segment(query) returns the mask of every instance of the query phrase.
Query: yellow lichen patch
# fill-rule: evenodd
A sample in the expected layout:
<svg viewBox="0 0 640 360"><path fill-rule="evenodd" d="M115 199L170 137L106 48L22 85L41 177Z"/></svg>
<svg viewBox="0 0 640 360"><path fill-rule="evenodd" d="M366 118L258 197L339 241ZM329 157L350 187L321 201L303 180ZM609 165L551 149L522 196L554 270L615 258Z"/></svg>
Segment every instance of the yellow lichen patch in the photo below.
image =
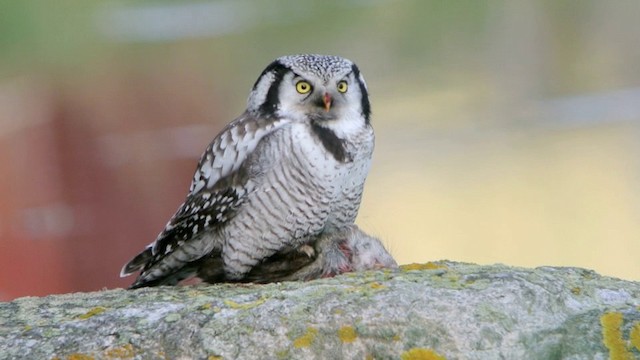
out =
<svg viewBox="0 0 640 360"><path fill-rule="evenodd" d="M401 354L401 359L404 360L446 360L446 358L434 352L433 350L424 348L413 348Z"/></svg>
<svg viewBox="0 0 640 360"><path fill-rule="evenodd" d="M105 357L111 359L130 359L135 356L134 347L130 344L125 344L127 345L106 350L105 353Z"/></svg>
<svg viewBox="0 0 640 360"><path fill-rule="evenodd" d="M640 322L636 322L630 332L630 340L632 344L636 349L640 351Z"/></svg>
<svg viewBox="0 0 640 360"><path fill-rule="evenodd" d="M618 312L610 312L602 315L600 319L602 330L603 342L605 346L609 351L609 359L614 360L625 360L632 359L631 355L627 349L622 334L621 327L623 323L623 315Z"/></svg>
<svg viewBox="0 0 640 360"><path fill-rule="evenodd" d="M295 348L302 348L311 346L317 334L318 330L314 328L310 327L309 327L304 335L301 336L294 340L293 344Z"/></svg>
<svg viewBox="0 0 640 360"><path fill-rule="evenodd" d="M65 358L68 360L92 360L96 359L92 356L79 353L74 353L69 355Z"/></svg>
<svg viewBox="0 0 640 360"><path fill-rule="evenodd" d="M265 298L261 298L255 301L241 304L231 300L224 300L224 304L228 306L233 309L243 310L247 310L253 308L254 308L264 303L266 300Z"/></svg>
<svg viewBox="0 0 640 360"><path fill-rule="evenodd" d="M207 310L212 308L212 304L210 303L206 303L200 306L200 310Z"/></svg>
<svg viewBox="0 0 640 360"><path fill-rule="evenodd" d="M582 291L583 290L579 287L573 287L571 290L571 292L575 295L580 295Z"/></svg>
<svg viewBox="0 0 640 360"><path fill-rule="evenodd" d="M354 328L350 326L342 326L338 331L338 335L340 339L343 343L351 343L355 341L357 337L357 334Z"/></svg>
<svg viewBox="0 0 640 360"><path fill-rule="evenodd" d="M423 264L414 263L410 264L402 265L400 267L403 271L422 270L446 269L448 269L446 265L437 264L432 262L428 262Z"/></svg>
<svg viewBox="0 0 640 360"><path fill-rule="evenodd" d="M87 319L98 314L102 313L106 311L106 308L102 307L94 307L86 313L82 314L77 317L80 319Z"/></svg>
<svg viewBox="0 0 640 360"><path fill-rule="evenodd" d="M378 290L386 288L386 286L378 282L374 282L370 284L370 287L375 290Z"/></svg>

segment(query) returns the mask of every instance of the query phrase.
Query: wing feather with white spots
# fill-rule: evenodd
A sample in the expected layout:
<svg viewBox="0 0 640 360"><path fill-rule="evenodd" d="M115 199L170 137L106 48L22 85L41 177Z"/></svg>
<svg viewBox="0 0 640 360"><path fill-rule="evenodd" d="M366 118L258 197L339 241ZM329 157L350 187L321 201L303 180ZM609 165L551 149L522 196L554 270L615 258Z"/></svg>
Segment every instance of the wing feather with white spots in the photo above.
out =
<svg viewBox="0 0 640 360"><path fill-rule="evenodd" d="M217 228L231 218L245 199L245 195L252 190L250 166L244 166L247 159L264 137L289 123L287 119L267 118L258 118L247 112L227 126L211 143L201 158L190 187L190 191L185 201L155 240L141 253L124 266L121 272L121 277L142 269L142 272L132 287L144 286L148 283L160 278L168 278L167 283L173 282L167 274L177 270L186 263L194 261L212 251L215 244L204 244L211 247L194 251L187 251L187 247L199 240L204 232ZM176 264L175 268L164 263L159 264L164 258L174 253L181 248L185 248ZM162 265L159 269L157 264Z"/></svg>

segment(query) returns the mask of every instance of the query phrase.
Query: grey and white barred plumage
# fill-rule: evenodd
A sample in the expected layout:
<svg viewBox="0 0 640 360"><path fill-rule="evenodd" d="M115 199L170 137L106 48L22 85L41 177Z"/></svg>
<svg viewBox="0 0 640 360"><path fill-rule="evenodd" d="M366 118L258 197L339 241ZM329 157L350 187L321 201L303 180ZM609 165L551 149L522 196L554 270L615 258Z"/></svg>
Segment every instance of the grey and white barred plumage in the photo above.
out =
<svg viewBox="0 0 640 360"><path fill-rule="evenodd" d="M369 170L375 137L370 122L370 107L366 85L356 65L343 57L322 55L294 55L278 58L264 70L254 85L248 100L248 108L242 115L224 128L201 157L186 199L155 241L122 268L121 277L142 270L132 288L176 283L197 274L207 258L219 257L226 279L240 281L257 265L275 254L286 252L314 243L320 236L343 231L353 224L359 208L365 179Z"/></svg>

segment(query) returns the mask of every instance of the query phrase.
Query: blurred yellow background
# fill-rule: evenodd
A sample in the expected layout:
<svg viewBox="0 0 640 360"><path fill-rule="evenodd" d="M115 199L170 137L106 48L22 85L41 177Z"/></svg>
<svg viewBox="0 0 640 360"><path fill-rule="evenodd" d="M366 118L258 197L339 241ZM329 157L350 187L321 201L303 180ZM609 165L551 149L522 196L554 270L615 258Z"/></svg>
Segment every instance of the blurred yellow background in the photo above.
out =
<svg viewBox="0 0 640 360"><path fill-rule="evenodd" d="M640 280L640 1L426 1L422 0L262 1L73 1L51 2L26 0L0 4L0 197L0 256L4 275L0 276L0 298L128 285L133 279L116 279L121 265L153 239L184 198L199 155L221 127L243 111L250 88L262 69L277 56L295 53L327 53L347 57L357 62L369 85L377 139L374 160L357 223L366 231L382 238L400 263L447 259L485 264L580 266L625 279Z"/></svg>

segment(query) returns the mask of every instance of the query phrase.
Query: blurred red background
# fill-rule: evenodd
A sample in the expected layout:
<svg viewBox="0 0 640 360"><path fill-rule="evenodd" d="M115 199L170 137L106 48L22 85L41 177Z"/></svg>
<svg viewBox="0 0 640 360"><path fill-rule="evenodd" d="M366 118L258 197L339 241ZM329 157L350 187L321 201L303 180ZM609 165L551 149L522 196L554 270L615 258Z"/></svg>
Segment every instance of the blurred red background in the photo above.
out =
<svg viewBox="0 0 640 360"><path fill-rule="evenodd" d="M203 119L213 119L215 100L205 81L183 69L166 69L152 74L115 70L82 81L64 82L31 78L5 83L0 90L6 106L0 106L3 118L16 122L0 135L0 186L4 195L0 207L0 262L8 271L0 271L0 301L20 296L94 290L128 285L133 279L119 279L116 264L122 264L142 249L143 244L152 240L183 199L199 156L221 125L203 125Z"/></svg>
<svg viewBox="0 0 640 360"><path fill-rule="evenodd" d="M371 97L377 146L357 222L364 231L381 238L399 263L448 259L483 264L496 263L532 267L545 265L586 267L611 276L640 280L640 160L640 26L638 1L445 1L431 0L360 1L356 0L270 1L70 0L61 3L36 0L0 1L0 299L128 286L134 278L119 279L120 267L154 238L184 199L199 156L220 128L242 112L248 92L262 69L277 56L298 53L340 54L357 62L367 81Z"/></svg>

